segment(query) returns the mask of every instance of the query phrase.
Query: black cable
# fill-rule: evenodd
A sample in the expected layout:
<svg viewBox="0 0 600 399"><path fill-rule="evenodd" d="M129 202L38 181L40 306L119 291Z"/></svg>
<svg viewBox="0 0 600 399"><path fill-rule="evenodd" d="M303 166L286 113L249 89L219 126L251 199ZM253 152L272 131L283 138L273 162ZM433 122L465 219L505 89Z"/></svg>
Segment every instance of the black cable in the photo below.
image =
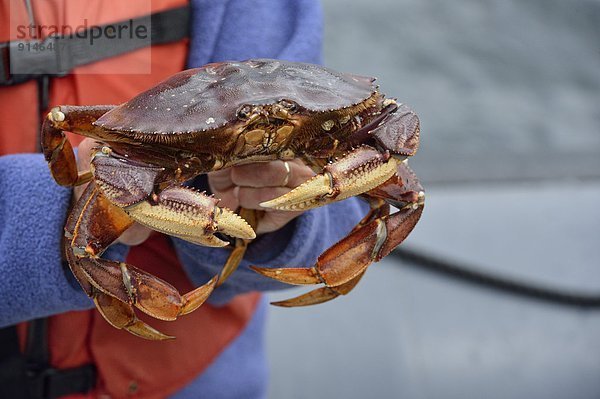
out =
<svg viewBox="0 0 600 399"><path fill-rule="evenodd" d="M600 295L587 294L541 286L518 280L505 276L489 273L481 272L478 267L461 265L455 262L444 260L440 257L428 254L420 251L403 248L396 248L389 256L405 261L405 265L415 266L446 275L446 276L510 294L560 305L589 309L600 307Z"/></svg>

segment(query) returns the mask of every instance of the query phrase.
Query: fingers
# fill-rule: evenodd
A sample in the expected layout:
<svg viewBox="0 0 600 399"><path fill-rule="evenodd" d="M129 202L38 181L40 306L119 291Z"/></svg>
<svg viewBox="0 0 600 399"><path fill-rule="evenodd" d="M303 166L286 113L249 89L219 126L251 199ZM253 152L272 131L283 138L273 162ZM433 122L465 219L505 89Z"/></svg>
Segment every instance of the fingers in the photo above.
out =
<svg viewBox="0 0 600 399"><path fill-rule="evenodd" d="M148 239L152 231L144 226L137 223L134 223L131 227L121 234L117 241L126 245L133 246L138 245L142 243L147 239Z"/></svg>
<svg viewBox="0 0 600 399"><path fill-rule="evenodd" d="M256 229L256 234L262 234L272 232L277 230L281 228L298 216L303 213L301 212L270 211L269 211L264 213L264 216L260 220L258 225Z"/></svg>
<svg viewBox="0 0 600 399"><path fill-rule="evenodd" d="M279 196L288 192L292 189L288 187L265 187L261 188L247 187L242 187L236 186L233 190L238 200L241 207L248 209L266 210L258 204L262 202ZM278 211L269 209L264 214L259 221L256 231L257 234L261 234L276 231L301 214L303 212Z"/></svg>
<svg viewBox="0 0 600 399"><path fill-rule="evenodd" d="M254 209L265 210L259 204L270 199L283 195L290 191L291 189L287 187L265 187L261 188L247 187L239 187L239 186L234 189L234 195L237 199L240 206L249 209Z"/></svg>
<svg viewBox="0 0 600 399"><path fill-rule="evenodd" d="M93 140L89 138L86 138L79 144L77 152L77 165L79 171L86 171L90 169L90 164L91 150L97 143ZM83 185L77 186L74 187L74 193L75 199L78 199L83 193L88 184Z"/></svg>
<svg viewBox="0 0 600 399"><path fill-rule="evenodd" d="M222 201L218 204L235 210L239 206L248 209L266 210L259 204L283 195L312 177L316 174L299 159L284 162L280 160L263 163L258 163L236 166L227 169L209 173L209 184L211 191ZM278 230L303 212L298 212L267 210L260 220L256 230L257 235Z"/></svg>
<svg viewBox="0 0 600 399"><path fill-rule="evenodd" d="M287 162L289 169L289 173L283 161L274 161L262 164L250 164L232 167L230 180L233 185L244 187L279 187L284 186L292 188L302 183L314 174L311 169L306 166L299 160L291 160Z"/></svg>
<svg viewBox="0 0 600 399"><path fill-rule="evenodd" d="M86 138L79 144L78 148L78 152L77 161L79 171L84 171L89 170L90 166L90 158L92 148L98 145L97 142L90 138Z"/></svg>
<svg viewBox="0 0 600 399"><path fill-rule="evenodd" d="M211 172L208 175L209 185L212 192L214 193L221 192L232 189L234 185L231 178L231 168Z"/></svg>
<svg viewBox="0 0 600 399"><path fill-rule="evenodd" d="M233 189L233 194L237 199L240 206L249 209L263 209L260 203L285 194L314 175L314 172L299 160L287 162L287 168L284 162L277 161L262 165L246 165L236 168L232 172L232 183L237 186ZM303 212L295 212L267 210L260 220L256 230L257 234L269 233L279 229L301 214ZM260 170L257 166L264 166Z"/></svg>
<svg viewBox="0 0 600 399"><path fill-rule="evenodd" d="M209 173L208 180L211 191L216 197L221 199L220 205L232 209L242 206L251 209L262 209L258 204L263 201L285 194L291 188L296 187L314 175L313 171L299 160L287 160L287 164L280 160L263 163L258 163L236 166L230 168ZM288 187L287 191L281 191L282 187Z"/></svg>

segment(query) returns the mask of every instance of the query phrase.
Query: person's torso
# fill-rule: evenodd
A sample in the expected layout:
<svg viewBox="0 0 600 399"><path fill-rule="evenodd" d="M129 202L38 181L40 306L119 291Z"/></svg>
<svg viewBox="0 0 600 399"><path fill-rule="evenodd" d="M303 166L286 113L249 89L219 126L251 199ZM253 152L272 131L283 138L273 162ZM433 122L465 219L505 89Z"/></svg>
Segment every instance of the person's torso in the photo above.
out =
<svg viewBox="0 0 600 399"><path fill-rule="evenodd" d="M258 302L258 294L240 295L225 307L217 308L206 304L195 312L170 323L139 317L161 330L178 338L170 342L152 342L143 340L109 326L97 311L71 312L51 317L49 321L49 339L51 365L58 368L69 368L92 362L96 365L99 374L97 390L88 396L93 396L161 398L177 391L204 370L211 362L244 328L252 316ZM178 42L144 48L122 55L77 68L74 73L64 77L51 79L48 106L63 104L87 105L96 104L119 104L185 67L188 42L183 40ZM185 0L120 1L94 0L84 1L74 0L32 0L36 25L77 27L85 19L87 26L115 22L185 5ZM38 109L38 82L30 81L18 85L0 87L0 155L24 152L36 152L41 118L48 110ZM127 261L167 280L183 293L193 288L182 270L170 241L164 235L156 234L143 244L130 249ZM14 0L0 5L0 43L15 38L15 24L28 24L25 1ZM151 70L149 74L104 74L119 68L128 69L151 59ZM75 146L84 138L70 133L69 138ZM24 322L19 328L22 337L26 327Z"/></svg>

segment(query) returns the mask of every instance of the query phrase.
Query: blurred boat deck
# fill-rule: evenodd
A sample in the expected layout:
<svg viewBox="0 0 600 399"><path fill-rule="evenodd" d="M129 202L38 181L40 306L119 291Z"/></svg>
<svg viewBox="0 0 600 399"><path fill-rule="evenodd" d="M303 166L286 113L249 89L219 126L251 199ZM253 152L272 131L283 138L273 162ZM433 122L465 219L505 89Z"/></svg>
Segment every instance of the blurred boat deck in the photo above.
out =
<svg viewBox="0 0 600 399"><path fill-rule="evenodd" d="M589 295L600 295L600 8L598 1L475 1L447 2L414 0L369 2L325 0L325 64L340 70L378 77L383 92L413 106L422 120L422 147L411 163L427 190L426 208L421 221L404 246L527 283ZM271 308L267 341L272 369L270 397L275 398L558 398L600 398L600 309L583 309L526 298L453 279L389 258L373 266L352 294L317 307L298 309ZM306 289L271 294L272 300L284 299Z"/></svg>
<svg viewBox="0 0 600 399"><path fill-rule="evenodd" d="M319 398L332 397L355 398L594 398L600 397L600 309L587 310L530 299L468 283L403 263L389 257L371 267L363 280L351 294L312 308L287 309L271 308L267 339L272 369L271 398ZM428 192L427 206L421 221L406 243L407 247L479 267L482 271L541 286L588 295L600 295L600 248L598 244L600 221L600 183L551 185L547 184L508 189L500 188L433 189ZM284 299L307 289L271 294L272 300ZM565 192L578 193L565 202Z"/></svg>

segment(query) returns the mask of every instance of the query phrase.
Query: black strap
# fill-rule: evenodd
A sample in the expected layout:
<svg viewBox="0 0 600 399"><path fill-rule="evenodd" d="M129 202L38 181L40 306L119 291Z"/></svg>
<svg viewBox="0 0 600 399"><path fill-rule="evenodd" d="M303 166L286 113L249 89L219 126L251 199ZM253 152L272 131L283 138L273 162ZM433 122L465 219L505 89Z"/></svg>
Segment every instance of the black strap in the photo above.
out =
<svg viewBox="0 0 600 399"><path fill-rule="evenodd" d="M50 362L49 355L48 341L47 337L48 329L48 318L40 318L29 321L27 332L27 339L24 354L28 363L28 368L33 369L37 367L43 368L48 366Z"/></svg>
<svg viewBox="0 0 600 399"><path fill-rule="evenodd" d="M0 398L22 398L27 384L27 380L25 371L26 365L25 357L20 353L17 331L15 326L0 328Z"/></svg>
<svg viewBox="0 0 600 399"><path fill-rule="evenodd" d="M0 341L3 345L0 345L0 359L4 359L14 355L20 355L19 345L17 333L15 326L8 326L0 329Z"/></svg>
<svg viewBox="0 0 600 399"><path fill-rule="evenodd" d="M68 369L58 369L50 367L44 369L37 373L29 372L27 376L27 399L57 399L72 394L89 392L95 385L96 379L96 370L93 364L88 364L80 367Z"/></svg>
<svg viewBox="0 0 600 399"><path fill-rule="evenodd" d="M180 40L188 36L190 10L188 5L182 7L168 10L137 18L130 19L110 24L93 26L81 32L67 36L51 36L42 41L13 41L0 43L0 86L7 85L13 85L33 80L45 75L54 77L66 75L76 67L92 63L146 47L152 44L163 44ZM114 33L120 31L119 38L115 38ZM98 37L99 28L104 33ZM137 31L141 34L132 34Z"/></svg>
<svg viewBox="0 0 600 399"><path fill-rule="evenodd" d="M0 398L23 399L57 399L70 394L89 392L95 385L96 379L96 370L93 364L84 365L80 367L67 369L57 369L50 366L47 336L47 328L48 318L32 320L29 324L26 349L24 354L20 352L16 326L11 326L0 329Z"/></svg>
<svg viewBox="0 0 600 399"><path fill-rule="evenodd" d="M90 28L85 34L49 37L43 41L15 41L0 43L0 86L14 85L33 80L38 80L39 107L42 111L47 107L49 87L49 77L65 76L76 67L88 64L136 50L154 44L164 44L180 40L188 36L190 11L188 5L142 17ZM47 318L30 321L28 328L28 334L25 354L20 353L17 331L15 326L0 328L0 398L23 399L56 399L71 394L89 392L96 384L96 370L94 364L68 369L57 369L50 366L47 336ZM131 40L115 40L105 36L95 38L93 44L89 41L92 29L118 29L125 23L131 32L140 27L151 27L145 38L136 37Z"/></svg>

